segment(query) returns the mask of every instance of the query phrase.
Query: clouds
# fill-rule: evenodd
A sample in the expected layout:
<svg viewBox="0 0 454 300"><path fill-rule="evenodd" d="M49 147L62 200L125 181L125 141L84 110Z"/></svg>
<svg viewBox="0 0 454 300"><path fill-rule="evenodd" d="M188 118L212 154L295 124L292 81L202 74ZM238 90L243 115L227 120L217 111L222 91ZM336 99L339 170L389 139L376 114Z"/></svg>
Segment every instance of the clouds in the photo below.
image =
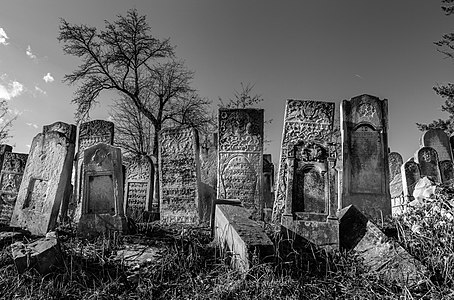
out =
<svg viewBox="0 0 454 300"><path fill-rule="evenodd" d="M43 79L46 83L50 83L54 81L54 78L50 75L52 74L48 73L43 77Z"/></svg>
<svg viewBox="0 0 454 300"><path fill-rule="evenodd" d="M36 129L39 127L37 124L31 123L26 123L26 125L30 126Z"/></svg>
<svg viewBox="0 0 454 300"><path fill-rule="evenodd" d="M8 35L7 37L6 33L3 28L0 27L0 44L7 45L8 45L7 38L8 40Z"/></svg>
<svg viewBox="0 0 454 300"><path fill-rule="evenodd" d="M10 100L15 97L21 95L24 90L24 87L20 82L16 81L9 81L11 82L3 83L5 82L0 83L0 99L5 100Z"/></svg>
<svg viewBox="0 0 454 300"><path fill-rule="evenodd" d="M29 58L34 60L35 58L36 60L37 56L33 54L31 50L31 46L29 44L26 50L26 54Z"/></svg>

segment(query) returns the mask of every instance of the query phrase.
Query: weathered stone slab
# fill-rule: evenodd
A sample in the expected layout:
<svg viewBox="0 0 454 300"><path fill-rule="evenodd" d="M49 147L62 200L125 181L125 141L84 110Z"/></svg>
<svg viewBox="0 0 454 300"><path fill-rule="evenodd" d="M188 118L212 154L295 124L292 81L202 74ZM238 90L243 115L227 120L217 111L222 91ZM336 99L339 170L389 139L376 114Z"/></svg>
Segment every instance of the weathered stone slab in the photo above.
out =
<svg viewBox="0 0 454 300"><path fill-rule="evenodd" d="M23 175L28 156L28 154L5 152L2 168L0 174L0 223L9 225L13 211L16 201Z"/></svg>
<svg viewBox="0 0 454 300"><path fill-rule="evenodd" d="M343 156L342 187L341 208L353 204L361 211L367 215L379 218L391 215L391 203L389 187L388 140L387 141L388 119L387 115L388 111L387 99L383 100L370 95L361 95L348 100L342 101L341 112L342 152Z"/></svg>
<svg viewBox="0 0 454 300"><path fill-rule="evenodd" d="M201 219L206 213L201 210L200 170L198 136L197 132L193 129L188 128L186 129L167 129L160 132L159 163L160 195L160 217L162 222L171 223L199 223Z"/></svg>
<svg viewBox="0 0 454 300"><path fill-rule="evenodd" d="M442 182L444 183L452 181L454 178L454 165L452 161L450 160L439 161L439 166L441 177Z"/></svg>
<svg viewBox="0 0 454 300"><path fill-rule="evenodd" d="M397 175L401 177L401 167L403 163L403 159L401 155L397 152L392 152L388 154L389 171L390 177L389 175L389 180L390 182L394 180Z"/></svg>
<svg viewBox="0 0 454 300"><path fill-rule="evenodd" d="M68 125L70 129L65 133L54 131L39 134L33 139L13 213L10 224L14 226L25 228L35 235L44 235L48 231L53 229L56 223L62 200L64 197L68 184L71 179L72 163L74 155L75 141L70 139L76 135L73 132L77 129L74 125Z"/></svg>
<svg viewBox="0 0 454 300"><path fill-rule="evenodd" d="M430 178L436 182L441 183L441 176L439 168L439 164L438 155L435 149L428 147L423 147L418 150L415 154L415 160L418 164L420 169L420 177L426 176Z"/></svg>
<svg viewBox="0 0 454 300"><path fill-rule="evenodd" d="M429 147L433 148L437 152L439 161L449 160L451 161L453 160L452 151L449 138L447 134L443 130L439 129L431 129L425 132L424 132L421 138L420 145L422 147Z"/></svg>
<svg viewBox="0 0 454 300"><path fill-rule="evenodd" d="M250 219L251 215L250 211L243 207L239 206L216 204L215 221L215 237L219 244L223 247L227 246L232 253L232 263L235 268L242 271L247 271L255 258L258 262L273 258L274 248L273 243L264 231L260 224Z"/></svg>
<svg viewBox="0 0 454 300"><path fill-rule="evenodd" d="M263 127L264 112L263 109L219 109L219 147L218 176L217 199L239 199L245 207L249 208L260 214L263 207Z"/></svg>
<svg viewBox="0 0 454 300"><path fill-rule="evenodd" d="M211 205L217 196L217 179L218 157L217 151L218 143L218 133L214 133L209 135L203 135L202 139L200 155L201 190L202 200L199 204L201 207L201 211L205 213L202 218L205 222L210 219L209 213L211 210Z"/></svg>
<svg viewBox="0 0 454 300"><path fill-rule="evenodd" d="M84 183L83 182L84 189L82 192L82 214L78 224L78 232L82 235L94 236L103 233L111 231L118 231L126 233L127 229L127 223L124 215L122 158L121 157L121 149L104 143L100 143L84 150L83 154L84 158L82 167Z"/></svg>
<svg viewBox="0 0 454 300"><path fill-rule="evenodd" d="M352 204L339 212L340 228L340 240L341 246L345 249L355 251L366 267L372 273L378 274L384 281L408 287L416 286L428 281L428 271L424 266L396 242L388 238L382 231L357 209Z"/></svg>
<svg viewBox="0 0 454 300"><path fill-rule="evenodd" d="M405 199L407 203L413 200L413 193L415 186L417 182L421 177L419 166L417 163L412 160L408 160L408 161L404 163L401 167L402 179L402 188Z"/></svg>
<svg viewBox="0 0 454 300"><path fill-rule="evenodd" d="M305 100L287 100L284 120L278 176L276 183L275 200L273 208L273 220L280 221L282 213L284 212L287 189L287 175L288 171L287 156L289 150L288 146L291 145L293 146L300 142L331 140L332 134L335 107L334 103L328 102Z"/></svg>
<svg viewBox="0 0 454 300"><path fill-rule="evenodd" d="M126 204L126 216L133 219L137 223L144 222L146 218L144 218L144 213L148 212L152 212L153 191L154 173L154 169L152 161L144 157L143 158L134 160L127 166L126 171L125 195L124 197Z"/></svg>

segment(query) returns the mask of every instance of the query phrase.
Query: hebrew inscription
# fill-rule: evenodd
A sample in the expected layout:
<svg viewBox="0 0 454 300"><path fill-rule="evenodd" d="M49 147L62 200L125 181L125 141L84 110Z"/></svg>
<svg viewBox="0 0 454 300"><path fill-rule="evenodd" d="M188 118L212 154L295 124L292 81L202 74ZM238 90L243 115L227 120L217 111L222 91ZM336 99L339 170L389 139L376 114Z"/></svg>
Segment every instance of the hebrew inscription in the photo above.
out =
<svg viewBox="0 0 454 300"><path fill-rule="evenodd" d="M125 194L126 204L126 213L128 217L132 218L137 222L143 222L143 215L145 211L152 211L152 192L151 190L154 177L152 173L153 167L151 161L145 158L139 160L135 160L127 167L126 174Z"/></svg>

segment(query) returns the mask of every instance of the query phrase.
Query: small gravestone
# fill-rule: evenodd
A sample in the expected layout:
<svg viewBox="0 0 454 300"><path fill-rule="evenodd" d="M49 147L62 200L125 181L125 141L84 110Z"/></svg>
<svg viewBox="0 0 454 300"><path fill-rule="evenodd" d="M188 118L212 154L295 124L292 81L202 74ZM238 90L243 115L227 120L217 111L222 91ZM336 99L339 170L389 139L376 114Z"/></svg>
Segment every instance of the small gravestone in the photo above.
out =
<svg viewBox="0 0 454 300"><path fill-rule="evenodd" d="M388 122L388 108L387 101L370 95L361 95L341 102L341 123L343 166L342 177L341 206L345 207L353 204L366 215L378 218L391 215L391 203L389 185L388 142L387 138Z"/></svg>
<svg viewBox="0 0 454 300"><path fill-rule="evenodd" d="M263 162L263 125L264 113L263 109L219 109L219 147L218 180L217 199L237 199L241 201L246 208L250 208L256 212L260 212L263 207L263 190L262 186Z"/></svg>
<svg viewBox="0 0 454 300"><path fill-rule="evenodd" d="M47 232L55 227L62 200L64 197L68 184L71 179L72 165L74 155L75 143L74 139L76 128L74 125L63 124L68 128L66 131L48 131L39 134L33 139L28 158L22 179L10 224L14 226L25 228L35 235L43 235Z"/></svg>
<svg viewBox="0 0 454 300"><path fill-rule="evenodd" d="M137 223L147 221L147 217L146 214L152 212L152 192L154 171L152 162L143 156L142 158L133 160L126 168L125 193L126 213L127 217L132 218Z"/></svg>
<svg viewBox="0 0 454 300"><path fill-rule="evenodd" d="M27 160L28 154L7 152L4 156L3 164L0 175L0 224L10 224L11 217L15 204Z"/></svg>
<svg viewBox="0 0 454 300"><path fill-rule="evenodd" d="M408 161L404 163L401 167L402 179L402 188L405 200L406 203L411 202L413 199L413 192L416 184L421 177L420 169L418 164L412 160L408 160Z"/></svg>
<svg viewBox="0 0 454 300"><path fill-rule="evenodd" d="M201 210L206 213L211 212L211 206L213 202L216 198L218 158L217 151L218 135L216 132L211 134L207 134L202 136L202 141L200 145L200 165L202 197L203 200L199 203L203 206ZM209 220L211 216L207 215L203 215L203 220Z"/></svg>
<svg viewBox="0 0 454 300"><path fill-rule="evenodd" d="M401 167L403 163L403 159L401 155L397 152L392 152L388 154L389 172L390 175L389 178L390 183L396 176L397 175L401 176Z"/></svg>
<svg viewBox="0 0 454 300"><path fill-rule="evenodd" d="M274 200L274 165L272 161L271 154L264 154L263 157L263 177L264 182L263 183L263 187L264 205L266 209L272 209Z"/></svg>
<svg viewBox="0 0 454 300"><path fill-rule="evenodd" d="M202 217L209 214L201 211L202 205L199 204L201 200L199 154L198 135L194 129L186 128L188 129L169 129L160 131L159 162L160 200L160 218L162 222L169 223L182 223L195 224L200 222Z"/></svg>
<svg viewBox="0 0 454 300"><path fill-rule="evenodd" d="M420 145L422 147L429 147L433 148L437 152L439 161L449 160L451 161L453 160L451 147L448 135L444 131L440 129L431 129L425 132L424 132L421 138Z"/></svg>
<svg viewBox="0 0 454 300"><path fill-rule="evenodd" d="M78 224L78 231L81 235L90 236L94 236L112 231L119 231L125 233L127 230L127 223L124 215L123 188L123 179L121 149L104 143L99 143L95 145L85 149L83 153L83 171L84 189L82 192L82 214Z"/></svg>
<svg viewBox="0 0 454 300"><path fill-rule="evenodd" d="M418 164L420 169L420 177L426 176L436 182L441 184L441 175L440 173L438 155L436 150L430 147L424 147L419 149L415 155L415 160Z"/></svg>
<svg viewBox="0 0 454 300"><path fill-rule="evenodd" d="M454 178L454 165L452 161L450 160L445 160L440 162L439 163L439 167L441 175L441 178L443 183L452 181Z"/></svg>

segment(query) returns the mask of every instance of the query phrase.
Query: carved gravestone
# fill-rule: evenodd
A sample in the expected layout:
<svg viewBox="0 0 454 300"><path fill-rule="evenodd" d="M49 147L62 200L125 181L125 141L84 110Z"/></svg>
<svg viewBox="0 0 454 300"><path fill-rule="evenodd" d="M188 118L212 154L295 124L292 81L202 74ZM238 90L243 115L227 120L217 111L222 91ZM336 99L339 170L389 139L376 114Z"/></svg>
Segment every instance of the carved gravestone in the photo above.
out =
<svg viewBox="0 0 454 300"><path fill-rule="evenodd" d="M419 166L416 162L412 160L408 160L408 161L404 163L401 167L402 179L402 186L404 197L407 203L413 200L413 192L416 184L421 177Z"/></svg>
<svg viewBox="0 0 454 300"><path fill-rule="evenodd" d="M273 219L279 222L284 211L286 202L288 167L287 156L289 152L293 151L292 147L301 142L320 141L331 141L332 132L335 107L335 103L317 101L303 100L287 100L284 120L278 176L276 183L275 198L273 209Z"/></svg>
<svg viewBox="0 0 454 300"><path fill-rule="evenodd" d="M39 134L33 139L13 213L10 224L13 226L21 227L28 230L33 234L38 235L43 235L50 230L54 228L60 208L61 203L67 189L68 183L71 179L72 163L74 155L76 126L62 123L66 130L52 131L48 131Z"/></svg>
<svg viewBox="0 0 454 300"><path fill-rule="evenodd" d="M237 199L241 201L244 207L249 208L256 212L260 212L263 207L263 195L262 180L263 168L263 125L264 113L263 109L219 109L219 143L218 178L217 199Z"/></svg>
<svg viewBox="0 0 454 300"><path fill-rule="evenodd" d="M341 110L341 129L342 135L343 173L341 204L342 208L352 204L365 214L372 217L380 218L391 214L391 203L389 185L388 142L387 137L388 116L387 101L370 95L361 95L351 99L342 101Z"/></svg>
<svg viewBox="0 0 454 300"><path fill-rule="evenodd" d="M82 235L88 236L95 235L112 231L119 231L125 233L127 230L127 223L124 215L123 188L123 179L121 149L104 143L99 143L83 150L83 177L82 206L82 214L78 224L78 232Z"/></svg>
<svg viewBox="0 0 454 300"><path fill-rule="evenodd" d="M0 223L9 225L19 189L27 160L28 154L7 152L5 153L2 167L0 175Z"/></svg>
<svg viewBox="0 0 454 300"><path fill-rule="evenodd" d="M439 167L441 175L442 182L444 183L450 181L454 179L454 165L452 161L448 160L444 160L444 161L439 162Z"/></svg>
<svg viewBox="0 0 454 300"><path fill-rule="evenodd" d="M439 166L438 154L437 154L436 150L430 147L423 147L418 150L415 155L415 159L416 163L418 163L420 171L420 176L422 177L426 176L436 182L441 184L441 176Z"/></svg>
<svg viewBox="0 0 454 300"><path fill-rule="evenodd" d="M390 173L389 180L390 182L393 181L396 176L401 176L401 167L403 163L403 159L401 155L397 152L392 152L388 154L389 171L389 175Z"/></svg>
<svg viewBox="0 0 454 300"><path fill-rule="evenodd" d="M0 147L0 166L4 165L3 164L3 161L5 153L13 151L12 150L12 146L5 144L1 144Z"/></svg>
<svg viewBox="0 0 454 300"><path fill-rule="evenodd" d="M152 162L143 156L141 159L134 160L127 166L126 171L125 195L124 197L126 205L126 213L127 217L131 218L137 223L147 221L148 217L145 214L152 212L152 202L153 196L152 192L154 171Z"/></svg>
<svg viewBox="0 0 454 300"><path fill-rule="evenodd" d="M267 208L272 209L274 200L273 194L274 188L274 165L272 161L271 154L264 154L263 157L263 181L264 179L263 186L264 205L266 209Z"/></svg>
<svg viewBox="0 0 454 300"><path fill-rule="evenodd" d="M83 172L82 168L83 160L83 151L87 148L99 143L103 143L111 145L113 144L114 136L114 125L111 121L97 120L82 123L79 128L77 152L75 162L75 185L73 191L73 197L72 210L74 210L73 220L77 223L81 215L81 195L83 188Z"/></svg>
<svg viewBox="0 0 454 300"><path fill-rule="evenodd" d="M162 222L171 223L189 223L195 224L200 222L202 217L206 214L200 209L204 206L200 205L201 198L200 191L200 175L198 139L197 132L192 129L189 128L185 129L169 129L160 131L159 162L160 200L160 218Z"/></svg>
<svg viewBox="0 0 454 300"><path fill-rule="evenodd" d="M218 136L217 132L210 134L206 134L202 136L200 147L200 162L201 184L201 194L202 200L198 203L203 205L202 206L201 210L206 213L211 212L211 206L213 202L216 198L217 188L217 175L218 159L217 152ZM210 220L210 215L204 215L202 220Z"/></svg>
<svg viewBox="0 0 454 300"><path fill-rule="evenodd" d="M448 160L452 161L453 160L451 147L448 135L444 131L440 129L432 129L423 133L420 143L420 147L429 147L433 148L437 152L439 161L443 161Z"/></svg>

